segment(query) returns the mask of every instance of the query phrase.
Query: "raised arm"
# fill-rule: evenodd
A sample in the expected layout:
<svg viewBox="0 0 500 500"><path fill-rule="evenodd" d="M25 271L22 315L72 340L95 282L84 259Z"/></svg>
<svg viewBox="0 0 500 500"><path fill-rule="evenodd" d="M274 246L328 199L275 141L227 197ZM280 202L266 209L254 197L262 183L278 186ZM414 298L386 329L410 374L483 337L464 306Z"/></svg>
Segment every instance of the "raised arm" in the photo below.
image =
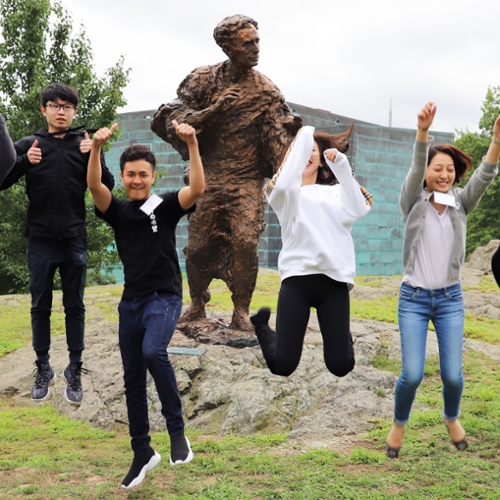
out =
<svg viewBox="0 0 500 500"><path fill-rule="evenodd" d="M416 140L422 142L426 142L429 140L428 131L433 122L437 109L436 105L430 100L422 109L417 115L417 127Z"/></svg>
<svg viewBox="0 0 500 500"><path fill-rule="evenodd" d="M461 200L467 213L471 213L475 209L481 198L494 180L498 172L498 164L500 153L500 115L494 123L492 140L486 154L483 159L480 165L474 172L468 181L464 189L459 194Z"/></svg>
<svg viewBox="0 0 500 500"><path fill-rule="evenodd" d="M213 81L213 75L207 66L195 70L185 78L177 90L178 97L170 103L161 105L155 113L151 122L152 131L175 148L180 153L183 160L189 160L188 146L184 143L175 132L173 121L189 124L196 129L197 133L201 133L206 127L213 126L225 118L225 111L236 102L239 96L240 90L235 87L231 87L221 92L217 99L213 103L212 94L217 91L218 83Z"/></svg>
<svg viewBox="0 0 500 500"><path fill-rule="evenodd" d="M87 173L87 181L88 187L93 197L94 203L100 212L105 213L109 207L112 199L111 191L102 181L101 152L102 145L107 142L118 127L116 123L110 128L101 128L93 136Z"/></svg>
<svg viewBox="0 0 500 500"><path fill-rule="evenodd" d="M268 181L264 187L264 193L269 203L277 215L283 230L292 224L299 212L300 208L300 195L302 180L302 174L307 163L311 155L314 143L314 127L308 126L304 126L298 132L288 149L282 163L277 172L270 181Z"/></svg>
<svg viewBox="0 0 500 500"><path fill-rule="evenodd" d="M191 126L185 123L179 124L175 119L172 123L179 138L186 143L189 151L190 164L189 169L189 185L181 189L178 194L179 203L184 210L187 210L193 206L199 197L203 194L205 186L205 181L203 167L198 147L198 143L196 135L196 130Z"/></svg>
<svg viewBox="0 0 500 500"><path fill-rule="evenodd" d="M399 200L401 209L404 217L408 212L422 191L427 165L427 156L429 148L433 138L429 136L428 132L429 128L433 122L437 109L436 105L430 100L417 115L417 126L416 139L413 150L412 162L411 167L403 183Z"/></svg>
<svg viewBox="0 0 500 500"><path fill-rule="evenodd" d="M352 225L359 219L367 215L371 208L371 204L366 199L358 183L353 176L352 171L347 156L336 149L328 149L323 153L328 165L338 180L342 190L341 198L342 206L340 215L340 219L343 225L347 227Z"/></svg>
<svg viewBox="0 0 500 500"><path fill-rule="evenodd" d="M491 143L484 159L485 162L490 163L496 163L499 161L500 153L500 114L495 121L493 129L493 134Z"/></svg>
<svg viewBox="0 0 500 500"><path fill-rule="evenodd" d="M0 116L0 184L11 169L14 165L16 160L16 154L13 143L8 132L5 122L1 114Z"/></svg>

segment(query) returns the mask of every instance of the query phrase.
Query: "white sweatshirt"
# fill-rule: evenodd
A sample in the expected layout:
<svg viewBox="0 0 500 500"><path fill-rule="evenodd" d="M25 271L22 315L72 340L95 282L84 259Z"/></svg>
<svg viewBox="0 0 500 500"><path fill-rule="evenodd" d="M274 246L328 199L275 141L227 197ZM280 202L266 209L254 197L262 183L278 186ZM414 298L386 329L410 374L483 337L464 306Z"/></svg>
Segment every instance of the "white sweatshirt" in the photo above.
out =
<svg viewBox="0 0 500 500"><path fill-rule="evenodd" d="M281 281L291 276L318 274L323 274L337 281L348 283L350 290L354 285L354 279L356 270L354 244L351 234L353 224L368 213L371 207L366 201L357 182L354 178L347 157L338 151L334 162L324 159L340 183L333 186L315 184L302 187L302 173L307 164L312 152L314 141L313 137L314 127L306 126L300 130L289 149L282 165L275 176L263 189L269 203L277 215L281 226L283 248L280 253L278 263Z"/></svg>

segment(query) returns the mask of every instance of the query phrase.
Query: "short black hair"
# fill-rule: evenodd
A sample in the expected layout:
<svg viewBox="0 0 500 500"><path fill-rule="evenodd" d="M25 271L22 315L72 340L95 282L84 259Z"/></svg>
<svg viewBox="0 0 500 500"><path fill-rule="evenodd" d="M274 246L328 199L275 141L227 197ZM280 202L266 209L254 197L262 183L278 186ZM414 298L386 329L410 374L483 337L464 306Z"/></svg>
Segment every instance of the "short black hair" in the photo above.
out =
<svg viewBox="0 0 500 500"><path fill-rule="evenodd" d="M41 105L45 108L48 101L55 101L59 99L67 101L77 107L79 101L79 97L77 91L73 88L65 84L56 83L50 85L43 90L41 94Z"/></svg>
<svg viewBox="0 0 500 500"><path fill-rule="evenodd" d="M154 173L156 169L156 160L155 156L152 151L151 151L143 145L139 144L133 144L125 149L122 153L120 157L120 171L123 172L124 171L124 167L127 162L131 162L139 160L144 160L150 164Z"/></svg>

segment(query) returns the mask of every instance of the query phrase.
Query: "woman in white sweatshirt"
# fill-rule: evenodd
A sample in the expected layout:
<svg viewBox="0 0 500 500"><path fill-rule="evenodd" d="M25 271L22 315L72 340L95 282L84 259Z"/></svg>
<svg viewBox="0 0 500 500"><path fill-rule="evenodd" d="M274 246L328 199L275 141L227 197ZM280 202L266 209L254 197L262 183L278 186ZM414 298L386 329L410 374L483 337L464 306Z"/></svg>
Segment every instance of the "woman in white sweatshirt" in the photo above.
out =
<svg viewBox="0 0 500 500"><path fill-rule="evenodd" d="M292 143L278 172L264 187L266 198L278 217L281 227L283 245L278 261L281 283L277 307L276 332L272 331L268 324L270 308L262 308L251 319L268 366L272 373L287 376L294 372L299 363L311 307L316 309L324 346L324 360L329 371L337 376L344 376L352 370L355 362L350 329L349 291L354 285L355 267L355 254L351 230L354 223L368 213L371 207L371 196L366 190L362 189L354 178L346 156L335 148L335 137L322 133L314 133L314 127L305 126L300 130Z"/></svg>

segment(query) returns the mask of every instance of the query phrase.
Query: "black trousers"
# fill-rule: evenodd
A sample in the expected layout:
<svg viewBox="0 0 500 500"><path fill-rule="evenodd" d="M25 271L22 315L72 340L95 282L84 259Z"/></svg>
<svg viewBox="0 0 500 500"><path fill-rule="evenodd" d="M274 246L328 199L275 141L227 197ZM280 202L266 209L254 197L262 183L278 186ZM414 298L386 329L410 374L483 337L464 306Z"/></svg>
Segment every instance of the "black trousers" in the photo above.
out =
<svg viewBox="0 0 500 500"><path fill-rule="evenodd" d="M287 376L294 372L300 361L306 329L309 320L311 307L316 308L320 330L323 338L324 358L325 364L329 371L339 377L347 375L354 367L355 362L352 338L350 331L350 312L349 291L346 283L338 282L322 274L289 277L283 281L279 293L275 333L266 325L260 325L256 332L260 342L264 357L271 372L278 375Z"/></svg>
<svg viewBox="0 0 500 500"><path fill-rule="evenodd" d="M31 306L31 318L33 341L33 347L35 351L46 351L50 350L51 338L50 319L51 315L53 294L53 281L56 270L59 268L62 286L62 299L65 312L66 336L69 351L81 352L84 348L84 334L85 310L83 301L86 273L87 253L87 241L85 236L60 240L38 237L28 237L27 244L27 253L30 278Z"/></svg>

